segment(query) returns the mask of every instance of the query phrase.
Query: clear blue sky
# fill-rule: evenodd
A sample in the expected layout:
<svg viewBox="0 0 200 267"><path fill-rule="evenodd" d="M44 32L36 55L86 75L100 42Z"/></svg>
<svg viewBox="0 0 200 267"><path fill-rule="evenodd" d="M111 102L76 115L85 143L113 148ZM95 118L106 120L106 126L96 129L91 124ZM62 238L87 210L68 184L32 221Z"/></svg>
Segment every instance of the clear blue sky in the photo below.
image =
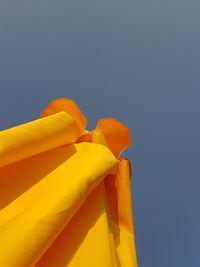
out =
<svg viewBox="0 0 200 267"><path fill-rule="evenodd" d="M133 170L132 183L136 241L139 267L200 267L199 251L200 225L199 207L200 203L200 162L199 158L200 138L200 127L199 123L200 105L200 2L196 0L139 0L53 0L0 0L0 129L11 127L37 118L44 107L54 98L65 97L74 99L89 119L89 129L93 129L98 118L109 117L117 118L129 127L132 135L133 145L124 155L132 160Z"/></svg>

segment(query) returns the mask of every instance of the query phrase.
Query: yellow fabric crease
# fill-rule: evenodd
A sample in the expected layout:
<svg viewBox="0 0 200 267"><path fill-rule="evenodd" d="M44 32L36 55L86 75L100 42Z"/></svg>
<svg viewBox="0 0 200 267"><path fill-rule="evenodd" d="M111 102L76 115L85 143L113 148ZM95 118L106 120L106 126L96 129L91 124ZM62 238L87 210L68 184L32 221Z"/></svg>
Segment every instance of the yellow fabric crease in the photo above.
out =
<svg viewBox="0 0 200 267"><path fill-rule="evenodd" d="M51 102L43 112L40 119L5 130L0 133L0 267L62 267L66 266L75 267L137 267L137 262L135 246L130 185L130 178L131 174L130 163L127 159L119 158L120 153L130 144L130 135L127 127L113 119L105 119L98 122L96 130L90 131L85 129L87 121L76 104L71 100L62 98Z"/></svg>

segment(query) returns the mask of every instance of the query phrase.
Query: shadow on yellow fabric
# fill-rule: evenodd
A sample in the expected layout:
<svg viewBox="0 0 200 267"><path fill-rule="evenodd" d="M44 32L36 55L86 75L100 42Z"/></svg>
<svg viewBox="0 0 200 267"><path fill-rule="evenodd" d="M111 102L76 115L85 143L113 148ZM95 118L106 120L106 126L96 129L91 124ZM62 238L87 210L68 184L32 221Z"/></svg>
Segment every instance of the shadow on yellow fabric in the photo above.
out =
<svg viewBox="0 0 200 267"><path fill-rule="evenodd" d="M38 119L0 132L0 267L63 267L67 266L74 267L137 267L137 261L135 245L130 181L131 173L131 165L129 159L121 158L121 154L130 144L130 134L128 128L118 121L110 118L99 120L95 129L91 131L86 130L87 120L75 102L66 98L60 98L50 103Z"/></svg>

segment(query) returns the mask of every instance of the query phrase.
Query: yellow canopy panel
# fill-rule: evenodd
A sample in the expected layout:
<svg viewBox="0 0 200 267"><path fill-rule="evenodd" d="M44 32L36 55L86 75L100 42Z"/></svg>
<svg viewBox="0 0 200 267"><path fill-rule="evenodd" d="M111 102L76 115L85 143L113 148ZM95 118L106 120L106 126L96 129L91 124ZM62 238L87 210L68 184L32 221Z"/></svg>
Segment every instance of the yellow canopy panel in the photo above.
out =
<svg viewBox="0 0 200 267"><path fill-rule="evenodd" d="M128 128L115 119L103 119L98 122L95 130L90 131L86 129L87 121L78 106L70 99L63 98L55 100L49 104L38 119L0 132L0 267L88 267L137 267L136 251L135 247L130 180L131 173L129 160L120 157L121 152L130 145L130 136Z"/></svg>

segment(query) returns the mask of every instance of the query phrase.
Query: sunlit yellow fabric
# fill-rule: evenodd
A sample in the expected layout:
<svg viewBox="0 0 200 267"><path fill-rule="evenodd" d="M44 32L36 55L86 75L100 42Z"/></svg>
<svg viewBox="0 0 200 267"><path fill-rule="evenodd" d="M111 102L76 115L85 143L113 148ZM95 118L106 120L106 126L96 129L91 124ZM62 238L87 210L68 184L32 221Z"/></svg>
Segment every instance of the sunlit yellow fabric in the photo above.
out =
<svg viewBox="0 0 200 267"><path fill-rule="evenodd" d="M61 98L50 103L37 120L21 125L0 132L0 267L62 267L66 266L75 267L137 267L132 210L130 183L131 170L129 160L120 158L120 154L130 143L130 135L128 129L119 122L113 119L105 119L98 122L95 130L89 131L85 129L87 121L76 104L71 100Z"/></svg>

